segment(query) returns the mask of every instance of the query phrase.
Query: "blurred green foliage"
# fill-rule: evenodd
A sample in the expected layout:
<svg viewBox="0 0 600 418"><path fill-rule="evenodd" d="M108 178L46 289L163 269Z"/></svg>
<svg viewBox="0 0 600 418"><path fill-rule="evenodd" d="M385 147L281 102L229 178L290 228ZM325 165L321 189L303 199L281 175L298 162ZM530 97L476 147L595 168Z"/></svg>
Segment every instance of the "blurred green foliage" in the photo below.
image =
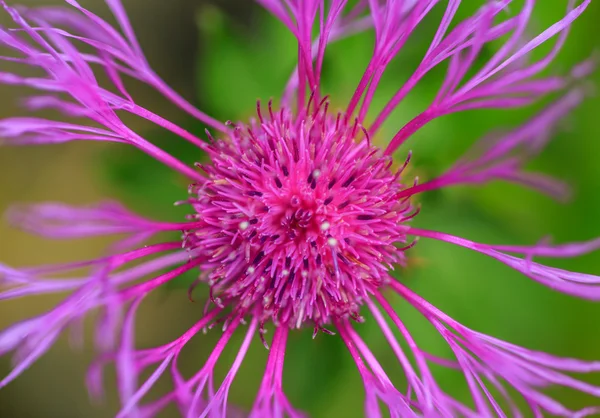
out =
<svg viewBox="0 0 600 418"><path fill-rule="evenodd" d="M398 277L444 311L470 327L525 346L562 355L589 359L600 358L599 306L552 292L486 257L447 244L423 240L409 253L415 260L407 270L398 272ZM574 186L574 199L565 205L525 189L505 184L492 184L485 187L463 187L426 194L421 200L423 209L415 221L416 225L491 243L533 244L550 233L559 242L589 239L600 234L600 163L600 126L597 118L600 100L593 95L559 128L552 143L530 167L567 179ZM278 21L259 10L240 22L211 5L197 12L202 52L198 57L198 100L203 110L222 120L245 120L254 115L256 100L277 100L296 63L295 41ZM362 415L362 387L355 368L340 339L320 334L314 342L308 331L291 336L285 371L286 387L293 402L318 417ZM410 147L414 152L412 173L426 179L443 171L478 138L493 129L514 126L531 114L533 109L502 111L473 111L441 118L418 132L397 155L402 160ZM168 203L186 198L186 187L179 176L135 151L123 148L102 161L109 181L119 198L144 213L176 220L185 214L187 207L174 209ZM331 96L332 108L341 110L353 91L371 54L373 34L361 34L336 43L329 48L323 72L323 91ZM409 76L424 53L443 11L439 8L425 22L387 72L373 105L377 110ZM575 25L567 44L551 71L567 71L569 67L588 57L599 44L600 3L595 2ZM432 73L397 109L375 141L383 145L408 120L426 107L440 84L445 70L443 66ZM266 353L253 347L241 378L234 386L233 402L251 405ZM397 309L424 348L441 355L449 355L449 351L421 317L400 300L394 299ZM396 383L402 388L403 376L374 321L357 326ZM165 132L152 132L147 135L159 145L188 162L204 158L201 154ZM565 0L544 0L536 9L532 31L546 27L564 14ZM552 265L600 274L600 259L597 254L573 260L552 261ZM459 374L440 368L438 376L443 387L465 401L468 393ZM568 404L580 405L585 398L572 392L557 394ZM201 135L204 127L193 121L181 119L183 126ZM465 1L463 16L481 2ZM186 287L194 277L186 277L176 287ZM485 50L482 58L489 57L495 45ZM210 350L210 344L202 344L202 350Z"/></svg>

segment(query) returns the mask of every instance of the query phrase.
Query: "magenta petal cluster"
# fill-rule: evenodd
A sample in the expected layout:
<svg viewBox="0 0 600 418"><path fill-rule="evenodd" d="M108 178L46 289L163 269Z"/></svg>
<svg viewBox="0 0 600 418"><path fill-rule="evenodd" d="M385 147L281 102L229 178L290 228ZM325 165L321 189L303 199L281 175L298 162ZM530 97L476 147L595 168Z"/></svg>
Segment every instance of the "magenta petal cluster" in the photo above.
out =
<svg viewBox="0 0 600 418"><path fill-rule="evenodd" d="M65 0L69 7L19 8L0 1L16 27L0 29L0 44L12 53L0 59L36 69L37 77L0 72L0 82L32 88L40 93L23 101L29 112L52 107L65 115L65 121L29 116L0 120L0 141L15 145L57 143L74 140L115 142L135 147L186 177L189 182L189 216L180 222L153 221L133 213L116 202L106 202L90 207L70 207L56 202L11 209L7 219L30 232L57 240L114 234L122 237L100 258L64 264L15 268L0 263L0 301L54 293L69 294L52 310L0 331L0 354L14 353L14 369L0 380L0 388L10 383L41 357L67 328L78 329L89 312L100 311L95 331L98 355L86 378L91 395L102 397L104 366L115 365L121 406L118 417L154 417L173 403L184 417L305 417L289 401L282 384L288 334L306 328L342 339L364 382L366 417L501 417L527 414L578 417L600 414L596 405L570 409L551 396L550 386L566 387L600 399L600 389L573 374L600 372L600 362L588 362L537 352L479 333L453 320L391 275L391 270L404 268L417 238L440 240L482 253L561 293L600 301L600 277L553 268L533 261L533 257L573 257L600 249L600 240L552 246L544 242L531 246L489 245L410 225L419 211L412 199L422 193L459 184L472 186L503 179L561 198L569 191L561 181L524 170L526 162L544 148L560 119L583 100L582 80L594 67L586 61L568 73L548 75L548 67L565 42L570 27L592 1L569 1L563 19L536 33L528 25L536 0L526 0L515 5L509 0L485 1L473 15L458 22L459 0L387 0L375 1L257 0L298 39L298 63L279 100L257 105L255 117L248 122L222 123L195 108L161 80L146 61L120 0L105 0L118 24L114 27L73 0ZM410 152L397 165L391 157L414 133L437 117L466 110L520 108L552 94L558 97L525 124L507 133L486 138L439 176L422 183L407 177ZM169 344L151 348L137 348L134 336L137 310L147 295L190 270L198 273L196 285L210 288L203 314L190 329ZM327 46L338 39L368 31L375 33L374 51L345 109L334 109L320 85ZM443 14L427 50L414 72L394 93L382 108L376 109L372 101L387 67L434 8ZM439 64L448 69L434 101L397 132L382 150L371 141L384 122L420 81ZM259 337L270 352L254 405L248 411L229 404L228 394L253 340ZM180 109L210 127L203 139L133 101L123 78L133 78L151 87ZM209 159L193 168L151 143L129 127L121 115L133 114L197 146ZM420 348L389 300L390 293L400 297L417 310L438 331L453 353L453 358L439 358ZM393 382L358 331L365 312L378 325L405 374L408 389L399 389ZM180 371L178 360L187 342L217 325L223 331L204 365L198 371ZM432 369L444 367L463 373L472 401L464 403L447 394L437 382ZM215 367L237 331L244 335L231 366L221 382L215 382ZM168 374L174 388L160 398L146 399L151 387ZM182 240L162 242L156 238L166 231L181 231ZM101 87L96 74L103 71L113 85ZM500 47L484 59L483 48L492 42ZM544 55L530 53L548 42Z"/></svg>

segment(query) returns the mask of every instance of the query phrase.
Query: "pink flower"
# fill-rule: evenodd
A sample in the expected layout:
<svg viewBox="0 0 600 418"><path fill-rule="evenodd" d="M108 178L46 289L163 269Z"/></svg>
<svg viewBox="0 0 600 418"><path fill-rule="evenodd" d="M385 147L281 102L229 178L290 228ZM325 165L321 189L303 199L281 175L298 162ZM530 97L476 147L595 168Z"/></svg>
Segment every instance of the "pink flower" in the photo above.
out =
<svg viewBox="0 0 600 418"><path fill-rule="evenodd" d="M565 76L542 75L564 43L569 27L592 1L571 2L563 19L533 37L526 30L535 1L528 0L514 16L503 13L511 0L487 1L473 16L455 23L459 0L444 2L445 12L427 52L415 71L368 125L365 119L384 71L438 1L361 1L351 8L345 1L258 0L293 33L298 42L298 65L278 105L257 106L255 118L246 123L221 123L192 106L163 82L147 63L119 0L106 0L120 27L114 28L73 0L65 0L71 8L17 9L0 2L19 30L0 28L0 42L16 54L5 59L43 70L42 78L0 72L1 82L32 87L43 93L26 101L28 109L55 108L69 116L71 123L28 116L0 120L0 136L7 144L40 144L79 140L108 141L132 145L190 179L189 219L176 223L154 221L134 214L115 202L80 209L54 203L12 209L9 219L32 233L58 239L114 234L126 234L103 258L62 265L18 268L0 265L1 300L66 291L69 295L53 310L14 325L0 333L0 354L15 352L15 367L0 383L3 388L45 353L67 326L79 324L90 311L102 311L96 330L99 354L88 375L89 392L98 397L102 392L102 368L109 363L116 365L121 406L119 417L154 416L173 402L184 416L301 417L285 395L282 379L288 333L310 326L314 333L339 334L355 363L365 386L365 415L379 417L386 408L393 417L508 416L499 404L509 405L511 417L522 415L506 388L522 397L534 415L584 416L600 413L598 406L572 411L543 391L549 386L562 386L600 397L600 388L570 375L600 371L600 362L585 362L532 351L471 330L447 316L389 274L392 269L404 266L418 237L445 241L492 257L547 287L586 299L600 300L600 277L548 267L533 261L533 257L574 257L600 248L600 240L555 246L543 243L529 247L481 244L440 232L410 227L410 220L419 213L411 199L419 193L460 184L478 184L499 179L519 183L561 198L567 191L562 183L542 175L523 171L524 163L546 145L558 121L584 98L578 82L593 66L587 61ZM411 153L400 168L394 168L391 155L420 128L442 115L470 109L522 107L557 91L560 97L520 128L486 141L438 177L421 184L405 175ZM144 297L188 270L200 271L196 285L209 285L211 294L202 317L181 337L163 346L137 349L134 339L135 314ZM327 44L343 37L370 30L375 32L374 53L345 110L335 112L319 87ZM431 69L447 61L447 74L433 102L391 138L383 151L370 142L382 123ZM228 393L252 340L258 335L271 350L253 408L247 413L228 405ZM209 126L207 142L134 102L123 81L123 74L146 83L187 113ZM189 167L130 129L120 116L123 112L139 116L193 143L210 157L210 163ZM400 295L432 324L451 348L455 359L440 359L419 348L402 320L389 303L384 290ZM357 330L369 310L405 372L408 391L396 388ZM179 354L192 337L219 324L223 333L203 367L187 379L178 368ZM429 368L433 364L462 371L474 403L467 406L442 391ZM243 329L246 335L226 377L215 387L214 368L234 332ZM146 393L163 374L171 373L174 389L156 401L145 401ZM502 39L502 47L476 71L470 71L485 44ZM145 241L164 231L182 231L182 241L145 245ZM548 54L530 61L530 52L552 39L557 39ZM104 70L112 82L112 89L100 86L94 72ZM83 267L90 268L84 277L55 277ZM269 344L264 332L273 325L274 334ZM401 347L396 332L408 345L410 354ZM150 377L140 382L140 375L151 367Z"/></svg>

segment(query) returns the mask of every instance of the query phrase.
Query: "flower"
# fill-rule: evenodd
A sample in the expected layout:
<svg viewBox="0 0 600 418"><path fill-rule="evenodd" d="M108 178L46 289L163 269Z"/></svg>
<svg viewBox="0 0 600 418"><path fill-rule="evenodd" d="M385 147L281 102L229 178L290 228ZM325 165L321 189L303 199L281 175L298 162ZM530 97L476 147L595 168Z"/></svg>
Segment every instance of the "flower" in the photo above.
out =
<svg viewBox="0 0 600 418"><path fill-rule="evenodd" d="M0 28L0 42L17 54L1 58L41 70L46 75L35 77L0 72L1 82L32 87L44 93L26 100L27 109L54 108L67 115L69 122L27 116L0 120L0 135L6 143L18 145L84 140L128 143L189 178L189 218L181 223L160 222L144 218L111 201L92 207L74 207L53 203L14 208L8 218L33 233L58 239L118 234L126 235L102 258L62 265L20 268L0 265L1 300L66 291L71 294L52 310L9 327L0 333L0 353L16 352L14 369L0 381L0 387L7 385L44 354L67 326L79 323L91 311L102 310L97 327L98 358L87 376L91 394L102 394L102 368L109 363L116 365L121 406L118 416L153 416L173 402L184 416L235 416L247 414L227 404L229 390L253 339L258 335L270 351L263 378L250 417L304 416L286 399L282 378L288 333L312 326L314 333L339 334L365 383L365 415L378 418L385 407L393 417L507 416L503 406L522 416L512 394L519 394L534 415L584 416L600 413L598 406L571 411L544 391L547 386L563 386L600 398L600 388L570 375L600 371L600 363L557 357L523 348L469 329L432 305L391 274L395 266L404 267L417 238L435 239L480 252L557 291L587 299L600 300L600 277L545 266L532 260L536 257L572 257L599 249L600 240L553 246L544 242L529 247L485 244L435 231L412 227L410 222L419 212L412 199L421 193L458 184L477 184L499 179L519 183L557 197L565 196L565 185L544 175L523 171L524 163L544 147L560 119L584 98L580 81L594 66L588 60L564 76L542 75L565 42L568 29L592 1L571 2L563 18L532 38L526 30L535 1L527 0L515 15L505 14L511 0L486 1L473 16L454 24L460 0L449 0L434 38L416 70L369 124L372 98L387 67L438 1L360 1L351 7L344 2L258 0L293 33L298 42L298 65L278 105L257 106L255 118L246 123L221 123L193 107L160 79L145 59L120 0L105 0L118 23L118 30L73 0L65 0L71 8L18 9L0 2L19 29ZM411 154L396 168L391 155L420 128L440 116L471 109L523 107L552 93L561 96L521 127L481 143L445 173L423 184L406 177ZM208 284L211 292L203 316L179 338L161 347L139 349L134 344L135 313L147 295L188 271L200 271L196 285ZM337 39L367 30L375 31L374 53L345 110L337 112L319 89L326 46ZM433 68L447 61L449 70L433 103L400 130L382 150L371 141L390 114ZM211 161L191 168L133 131L121 118L122 112L136 115L172 132L204 151ZM206 141L134 102L121 77L126 75L148 85L207 126ZM400 296L434 326L456 356L453 360L439 358L421 349L388 299L386 291ZM364 310L370 312L405 372L408 390L397 389L357 330ZM192 338L220 323L223 333L203 367L190 377L184 377L177 364L181 351ZM462 371L472 396L471 406L449 396L434 379L431 364ZM245 328L245 336L228 373L215 391L215 366L235 331ZM149 389L170 369L174 389L156 401L144 401ZM182 231L182 241L143 244L163 231ZM479 68L474 65L485 45L499 40L502 46ZM531 51L554 38L558 38L546 56L529 61ZM53 277L85 266L91 271L82 278ZM105 70L113 89L99 85L96 70ZM269 345L265 333L272 324L274 332ZM408 345L409 354L399 343L397 332Z"/></svg>

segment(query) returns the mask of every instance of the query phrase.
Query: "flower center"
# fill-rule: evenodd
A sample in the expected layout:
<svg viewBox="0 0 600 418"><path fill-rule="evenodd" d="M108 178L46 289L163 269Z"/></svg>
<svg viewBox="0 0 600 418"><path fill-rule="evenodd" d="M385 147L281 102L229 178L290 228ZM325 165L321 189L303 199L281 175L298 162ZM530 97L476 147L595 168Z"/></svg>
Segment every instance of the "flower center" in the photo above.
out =
<svg viewBox="0 0 600 418"><path fill-rule="evenodd" d="M213 165L201 167L210 177L206 183L190 188L195 196L192 202L200 226L186 233L185 245L203 258L202 268L210 285L213 303L231 305L238 314L259 315L263 319L298 327L308 321L318 328L338 317L349 316L358 317L358 309L370 289L381 286L387 279L389 267L405 258L396 244L405 242L405 222L413 209L407 200L399 200L396 195L404 186L399 182L400 172L391 172L392 160L371 144L365 132L355 124L344 123L340 115L327 115L326 107L300 119L283 110L252 122L247 126L236 126L227 138L214 141L209 151Z"/></svg>

